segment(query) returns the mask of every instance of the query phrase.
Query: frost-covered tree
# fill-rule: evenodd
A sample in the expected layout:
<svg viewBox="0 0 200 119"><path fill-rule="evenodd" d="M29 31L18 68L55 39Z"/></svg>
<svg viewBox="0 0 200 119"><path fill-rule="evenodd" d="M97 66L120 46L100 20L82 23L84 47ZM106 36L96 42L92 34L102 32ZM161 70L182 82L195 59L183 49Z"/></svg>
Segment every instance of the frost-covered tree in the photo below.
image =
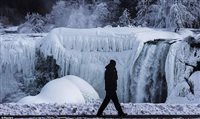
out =
<svg viewBox="0 0 200 119"><path fill-rule="evenodd" d="M197 26L198 25L199 11L199 1L197 0L185 1L187 0L143 0L138 2L138 8L137 6L138 11L136 19L135 19L138 25L146 24L146 25L151 27L170 28L191 27L194 27L194 22Z"/></svg>
<svg viewBox="0 0 200 119"><path fill-rule="evenodd" d="M129 13L128 9L125 9L122 15L122 16L119 17L119 24L122 26L127 26L131 25L130 13Z"/></svg>
<svg viewBox="0 0 200 119"><path fill-rule="evenodd" d="M136 12L137 14L136 8L137 4L137 0L118 0L120 1L119 6L119 7L121 10L120 14L121 13L124 12L125 8L126 9L128 10L130 14L130 18L132 19L136 17Z"/></svg>
<svg viewBox="0 0 200 119"><path fill-rule="evenodd" d="M137 17L135 18L137 25L144 25L153 26L151 25L153 21L151 20L155 18L155 15L151 15L151 13L155 14L153 13L157 12L154 5L156 4L154 3L158 0L141 0L137 2L139 3L138 4L136 8L138 10Z"/></svg>
<svg viewBox="0 0 200 119"><path fill-rule="evenodd" d="M50 29L46 29L48 28L47 25L48 22L47 19L39 14L35 13L37 14L34 13L32 14L27 14L26 18L26 22L20 25L18 29L18 32L23 33L34 33L45 32L49 30Z"/></svg>
<svg viewBox="0 0 200 119"><path fill-rule="evenodd" d="M181 2L180 0L179 2L177 2L172 5L171 6L169 12L169 13L166 18L166 27L169 28L179 28L177 29L185 27L189 26L187 27L192 27L193 22L195 19L195 18L187 9Z"/></svg>
<svg viewBox="0 0 200 119"><path fill-rule="evenodd" d="M182 0L183 5L185 5L190 13L195 17L195 20L193 22L192 27L197 28L199 28L200 26L200 0Z"/></svg>

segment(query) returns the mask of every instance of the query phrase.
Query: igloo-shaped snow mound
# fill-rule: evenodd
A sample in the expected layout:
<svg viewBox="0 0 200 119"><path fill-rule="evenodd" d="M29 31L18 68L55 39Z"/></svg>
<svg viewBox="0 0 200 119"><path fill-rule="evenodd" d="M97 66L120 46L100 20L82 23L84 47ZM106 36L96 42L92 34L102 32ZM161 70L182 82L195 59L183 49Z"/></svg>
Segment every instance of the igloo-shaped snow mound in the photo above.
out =
<svg viewBox="0 0 200 119"><path fill-rule="evenodd" d="M30 104L31 103L56 103L60 104L64 103L77 104L84 103L88 101L100 99L98 94L91 85L82 79L76 76L70 75L69 75L67 76L53 80L48 83L44 86L39 94L35 96L29 96L25 97L18 101L18 103Z"/></svg>

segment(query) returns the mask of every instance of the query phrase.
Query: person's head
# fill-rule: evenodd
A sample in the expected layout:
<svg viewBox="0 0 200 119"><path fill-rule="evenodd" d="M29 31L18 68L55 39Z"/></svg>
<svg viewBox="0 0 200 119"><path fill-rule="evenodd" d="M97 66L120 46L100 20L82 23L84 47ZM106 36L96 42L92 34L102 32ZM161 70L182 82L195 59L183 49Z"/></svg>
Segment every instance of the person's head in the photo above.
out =
<svg viewBox="0 0 200 119"><path fill-rule="evenodd" d="M110 65L114 67L116 66L116 61L114 60L110 60Z"/></svg>

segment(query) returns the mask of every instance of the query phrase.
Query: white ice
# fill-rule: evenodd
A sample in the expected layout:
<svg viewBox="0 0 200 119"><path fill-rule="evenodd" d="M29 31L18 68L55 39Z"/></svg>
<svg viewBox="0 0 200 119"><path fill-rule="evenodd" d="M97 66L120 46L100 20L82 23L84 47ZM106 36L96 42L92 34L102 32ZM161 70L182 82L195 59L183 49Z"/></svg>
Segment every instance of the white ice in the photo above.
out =
<svg viewBox="0 0 200 119"><path fill-rule="evenodd" d="M175 39L183 39L182 35L168 31L152 29L148 28L132 27L128 27L120 28L121 27L113 28L108 27L104 28L80 29L58 28L53 30L41 41L40 46L40 51L46 56L51 55L54 57L61 68L61 76L70 75L75 75L81 77L87 81L96 89L102 99L105 95L104 86L104 73L105 69L104 67L108 64L110 59L116 60L119 79L118 82L118 93L120 101L126 102L130 98L128 94L130 84L128 80L130 71L133 64L135 60L139 55L143 47L144 42L151 40L158 39L164 39L168 40Z"/></svg>
<svg viewBox="0 0 200 119"><path fill-rule="evenodd" d="M104 86L104 73L105 69L104 67L108 64L110 59L116 60L119 79L118 82L118 93L120 101L127 102L130 97L129 93L130 87L130 82L126 79L130 79L131 68L140 54L140 53L143 48L144 42L151 40L158 39L176 39L180 40L189 35L193 35L191 32L187 31L176 33L168 31L161 29L157 29L137 27L118 27L114 28L110 27L104 28L82 29L57 28L51 31L47 36L42 34L8 34L0 35L0 86L1 90L0 97L0 101L8 94L16 91L19 85L19 80L27 81L26 80L34 78L34 74L35 68L34 68L36 56L35 52L37 48L46 56L51 55L56 59L56 63L61 67L60 77L67 75L75 75L80 77L87 81L99 94L102 99L105 95ZM169 77L173 78L174 75L173 72L174 71L173 66L169 66L169 70L166 71ZM169 90L173 90L173 80L168 80L169 84ZM170 60L170 54L168 60L171 64L174 64ZM170 48L172 52L174 48ZM46 37L43 39L44 35ZM182 72L178 74L182 74Z"/></svg>
<svg viewBox="0 0 200 119"><path fill-rule="evenodd" d="M26 104L39 103L53 103L62 104L66 103L75 104L79 104L87 102L93 100L98 100L99 98L98 93L94 90L92 86L82 79L76 76L70 75L57 79L55 79L49 82L44 86L39 94L35 96L28 96L21 99L18 103Z"/></svg>

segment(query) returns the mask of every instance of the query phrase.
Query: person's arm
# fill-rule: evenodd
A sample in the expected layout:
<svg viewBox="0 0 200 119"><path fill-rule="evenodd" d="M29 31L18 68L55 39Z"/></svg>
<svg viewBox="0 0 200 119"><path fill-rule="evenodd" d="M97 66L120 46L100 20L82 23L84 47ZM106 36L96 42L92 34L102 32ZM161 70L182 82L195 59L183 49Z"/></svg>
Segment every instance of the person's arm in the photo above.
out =
<svg viewBox="0 0 200 119"><path fill-rule="evenodd" d="M118 80L118 76L116 68L115 67L114 73L115 71L115 79Z"/></svg>

